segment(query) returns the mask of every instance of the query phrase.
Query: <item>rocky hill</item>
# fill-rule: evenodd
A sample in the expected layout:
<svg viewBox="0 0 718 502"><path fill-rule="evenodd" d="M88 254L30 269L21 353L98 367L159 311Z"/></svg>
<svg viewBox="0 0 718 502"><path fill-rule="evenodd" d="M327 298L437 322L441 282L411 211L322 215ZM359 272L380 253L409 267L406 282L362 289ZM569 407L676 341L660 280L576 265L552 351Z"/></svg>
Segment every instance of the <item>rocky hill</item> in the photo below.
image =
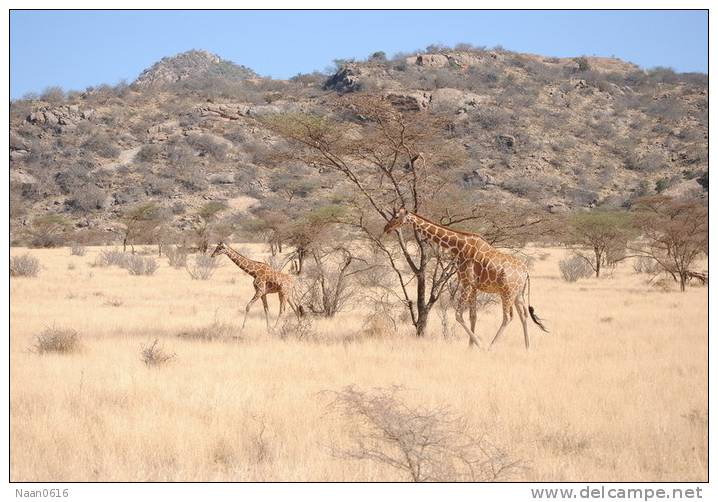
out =
<svg viewBox="0 0 718 502"><path fill-rule="evenodd" d="M287 112L328 113L327 103L336 95L359 92L380 94L402 109L445 115L450 119L452 135L469 160L457 168L456 183L473 200L528 203L552 212L599 206L626 206L637 196L662 192L702 198L707 178L707 75L677 74L668 69L644 70L614 58L556 58L463 47L450 50L436 49L387 60L380 52L364 61L345 62L332 74L299 75L288 81L261 78L251 70L204 51L192 51L162 60L143 72L131 85L102 86L81 92L47 91L35 99L15 100L11 105L10 161L11 237L14 243L28 242L33 221L40 216L58 214L88 241L113 241L118 218L129 207L151 199L165 207L176 230L191 227L197 209L211 200L228 205L227 216L240 221L251 210L276 207L278 199L305 206L331 197L335 186L330 174L282 160L276 152L288 146L263 126L262 117Z"/></svg>

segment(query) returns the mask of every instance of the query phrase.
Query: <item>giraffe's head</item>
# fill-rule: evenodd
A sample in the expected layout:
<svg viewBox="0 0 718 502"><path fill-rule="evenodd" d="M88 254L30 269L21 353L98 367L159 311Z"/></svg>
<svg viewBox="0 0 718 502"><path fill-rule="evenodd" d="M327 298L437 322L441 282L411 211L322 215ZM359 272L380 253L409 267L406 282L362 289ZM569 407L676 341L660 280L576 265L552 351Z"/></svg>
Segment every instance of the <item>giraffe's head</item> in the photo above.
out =
<svg viewBox="0 0 718 502"><path fill-rule="evenodd" d="M384 235L385 235L397 229L402 226L405 222L408 214L405 208L402 207L394 216L390 221L388 221L384 228Z"/></svg>
<svg viewBox="0 0 718 502"><path fill-rule="evenodd" d="M222 242L220 241L213 252L212 251L211 257L214 257L220 254L223 254L226 250L226 245Z"/></svg>

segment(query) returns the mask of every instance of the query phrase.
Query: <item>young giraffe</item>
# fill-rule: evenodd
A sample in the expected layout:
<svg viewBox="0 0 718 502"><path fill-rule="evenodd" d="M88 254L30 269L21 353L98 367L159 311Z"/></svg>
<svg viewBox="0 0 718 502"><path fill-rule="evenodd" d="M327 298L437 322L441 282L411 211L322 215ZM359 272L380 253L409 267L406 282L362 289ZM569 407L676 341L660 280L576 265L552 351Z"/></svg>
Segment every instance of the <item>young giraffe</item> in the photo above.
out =
<svg viewBox="0 0 718 502"><path fill-rule="evenodd" d="M241 269L253 277L255 293L253 297L246 305L244 321L241 329L244 329L251 306L261 297L264 309L267 328L269 330L268 304L266 295L276 293L279 298L279 312L275 325L277 325L285 309L285 300L298 317L299 312L293 300L293 293L294 279L288 275L275 270L265 263L252 260L245 257L220 241L211 256L214 257L220 254L225 254Z"/></svg>
<svg viewBox="0 0 718 502"><path fill-rule="evenodd" d="M497 250L476 234L454 230L437 224L401 208L396 215L385 225L384 234L397 229L407 222L411 223L418 234L447 250L454 256L457 269L457 275L461 289L460 297L456 309L456 318L469 336L469 345L480 345L481 339L475 335L476 313L476 298L479 291L501 295L503 311L503 321L490 345L495 343L513 318L512 305L515 305L522 324L526 349L530 346L527 323L528 315L543 331L547 332L530 303L530 280L527 266L520 260ZM467 326L463 317L463 311L469 307L471 330ZM528 286L529 305L527 310L524 295Z"/></svg>

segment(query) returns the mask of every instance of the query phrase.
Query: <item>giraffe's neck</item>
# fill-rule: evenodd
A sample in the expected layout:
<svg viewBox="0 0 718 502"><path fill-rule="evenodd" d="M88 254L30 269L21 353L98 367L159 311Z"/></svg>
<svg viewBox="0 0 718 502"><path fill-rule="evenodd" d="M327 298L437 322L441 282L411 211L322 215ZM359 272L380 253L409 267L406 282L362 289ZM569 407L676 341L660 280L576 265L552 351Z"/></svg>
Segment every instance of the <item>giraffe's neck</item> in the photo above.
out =
<svg viewBox="0 0 718 502"><path fill-rule="evenodd" d="M493 248L477 234L470 234L463 232L459 232L444 226L434 223L427 219L409 212L407 219L414 227L419 234L452 253L457 254L461 253L471 240L472 248L481 253L485 253Z"/></svg>
<svg viewBox="0 0 718 502"><path fill-rule="evenodd" d="M225 246L224 253L241 269L250 275L255 277L258 269L257 267L258 263L245 257L228 246Z"/></svg>

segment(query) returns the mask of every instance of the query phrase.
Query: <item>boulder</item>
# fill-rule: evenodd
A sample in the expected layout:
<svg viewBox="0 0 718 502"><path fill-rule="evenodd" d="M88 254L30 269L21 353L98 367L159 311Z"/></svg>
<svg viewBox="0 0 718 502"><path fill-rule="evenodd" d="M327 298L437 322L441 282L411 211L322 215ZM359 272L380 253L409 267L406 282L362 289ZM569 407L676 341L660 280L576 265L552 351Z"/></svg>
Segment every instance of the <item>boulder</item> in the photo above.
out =
<svg viewBox="0 0 718 502"><path fill-rule="evenodd" d="M452 88L440 88L432 92L431 97L431 103L432 107L438 107L443 109L450 110L456 113L464 113L479 106L489 101L489 97L480 95L474 93Z"/></svg>
<svg viewBox="0 0 718 502"><path fill-rule="evenodd" d="M497 135L497 141L499 148L505 151L513 151L516 143L515 137L511 135Z"/></svg>
<svg viewBox="0 0 718 502"><path fill-rule="evenodd" d="M475 169L471 171L464 174L463 177L464 184L470 187L475 187L484 188L490 185L495 185L495 180L490 174L484 173L479 169Z"/></svg>
<svg viewBox="0 0 718 502"><path fill-rule="evenodd" d="M234 173L218 173L216 174L212 174L208 176L208 181L213 184L232 184L235 182Z"/></svg>
<svg viewBox="0 0 718 502"><path fill-rule="evenodd" d="M547 202L546 210L550 213L555 214L565 213L569 212L569 208L564 202L557 200Z"/></svg>
<svg viewBox="0 0 718 502"><path fill-rule="evenodd" d="M437 68L446 66L449 64L449 60L446 55L440 54L422 54L415 57L415 64L426 67L433 68Z"/></svg>
<svg viewBox="0 0 718 502"><path fill-rule="evenodd" d="M361 72L356 64L347 64L342 67L324 83L323 90L334 90L339 93L347 93L357 91L362 87L359 79Z"/></svg>
<svg viewBox="0 0 718 502"><path fill-rule="evenodd" d="M404 93L389 93L386 97L392 104L403 111L422 111L428 108L429 104L431 101L431 97L428 93L417 91L418 92Z"/></svg>

